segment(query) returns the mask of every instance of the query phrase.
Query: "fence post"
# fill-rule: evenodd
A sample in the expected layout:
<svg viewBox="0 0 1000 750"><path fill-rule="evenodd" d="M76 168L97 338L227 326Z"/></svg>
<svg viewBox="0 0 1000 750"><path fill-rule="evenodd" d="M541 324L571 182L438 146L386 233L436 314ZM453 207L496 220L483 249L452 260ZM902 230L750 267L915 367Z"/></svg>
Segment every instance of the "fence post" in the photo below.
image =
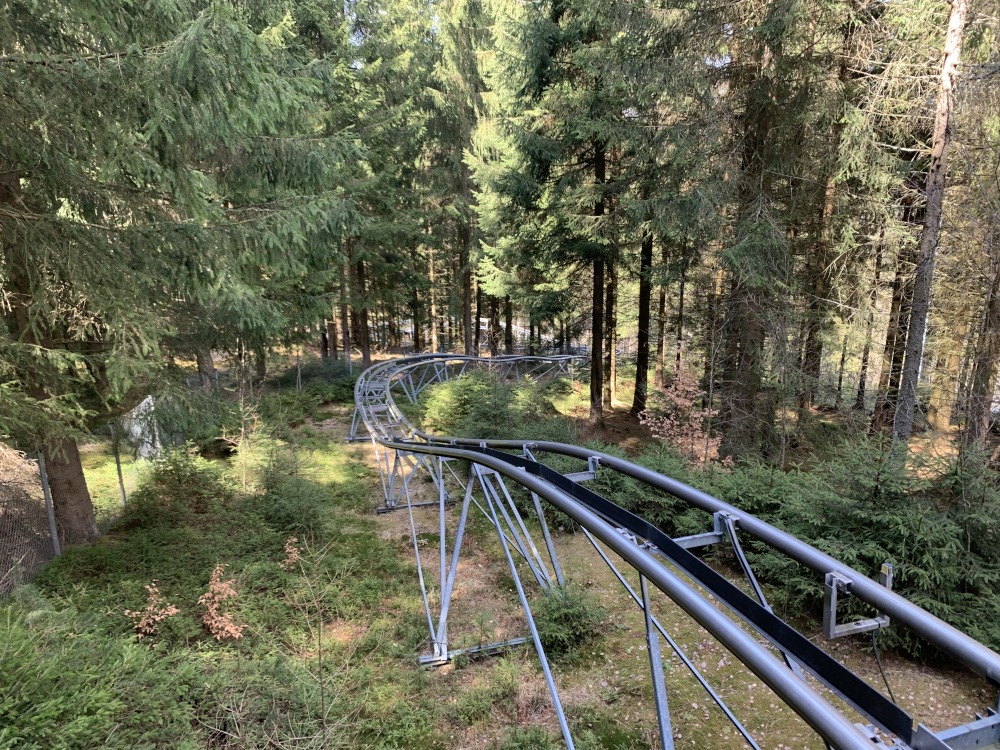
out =
<svg viewBox="0 0 1000 750"><path fill-rule="evenodd" d="M45 501L49 524L52 543L55 556L61 556L61 550L58 538L58 533L55 518L54 511L47 474L45 467L44 453L39 452L38 459L39 472Z"/></svg>
<svg viewBox="0 0 1000 750"><path fill-rule="evenodd" d="M122 500L123 508L127 508L127 497L123 479L123 472L120 457L120 444L118 431L113 420L110 424L112 439L112 446L116 465L119 487Z"/></svg>

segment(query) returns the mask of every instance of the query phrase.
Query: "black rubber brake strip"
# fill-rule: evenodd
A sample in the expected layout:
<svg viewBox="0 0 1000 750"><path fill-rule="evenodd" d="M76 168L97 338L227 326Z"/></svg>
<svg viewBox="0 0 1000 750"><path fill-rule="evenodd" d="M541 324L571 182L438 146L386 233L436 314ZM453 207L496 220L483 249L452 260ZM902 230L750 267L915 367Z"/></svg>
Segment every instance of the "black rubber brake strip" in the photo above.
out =
<svg viewBox="0 0 1000 750"><path fill-rule="evenodd" d="M781 619L767 610L697 557L679 545L654 525L544 465L519 456L480 446L461 446L465 450L475 451L506 462L542 478L622 528L652 543L668 559L704 587L779 648L784 651L861 713L867 716L883 729L894 734L909 745L913 737L913 722L909 714L842 665Z"/></svg>

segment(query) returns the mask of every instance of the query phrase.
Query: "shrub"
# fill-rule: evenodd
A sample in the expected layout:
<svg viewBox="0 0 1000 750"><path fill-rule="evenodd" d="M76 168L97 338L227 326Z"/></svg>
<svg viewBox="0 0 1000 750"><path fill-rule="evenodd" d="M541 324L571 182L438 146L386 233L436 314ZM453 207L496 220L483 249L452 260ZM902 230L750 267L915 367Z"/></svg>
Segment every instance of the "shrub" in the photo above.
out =
<svg viewBox="0 0 1000 750"><path fill-rule="evenodd" d="M287 473L273 464L266 469L263 481L263 493L250 499L247 504L273 529L284 535L314 535L320 532L324 525L324 508L330 501L330 491L316 482L301 476Z"/></svg>
<svg viewBox="0 0 1000 750"><path fill-rule="evenodd" d="M581 647L593 639L598 633L607 615L597 604L594 598L574 584L562 586L551 586L534 604L532 612L546 656L556 659L573 655Z"/></svg>

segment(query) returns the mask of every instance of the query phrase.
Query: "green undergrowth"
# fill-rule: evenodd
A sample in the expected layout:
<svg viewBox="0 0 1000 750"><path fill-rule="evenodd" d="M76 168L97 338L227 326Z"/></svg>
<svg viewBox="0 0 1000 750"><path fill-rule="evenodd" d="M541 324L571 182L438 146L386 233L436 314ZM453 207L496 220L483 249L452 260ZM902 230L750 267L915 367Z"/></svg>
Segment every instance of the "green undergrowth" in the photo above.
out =
<svg viewBox="0 0 1000 750"><path fill-rule="evenodd" d="M486 371L453 379L426 390L421 396L419 416L427 430L439 435L467 436L488 439L531 439L571 442L576 438L572 423L562 417L551 401L572 391L571 383L566 379L542 379L523 378L512 383L506 382Z"/></svg>
<svg viewBox="0 0 1000 750"><path fill-rule="evenodd" d="M286 423L273 431L258 417L256 431L229 461L205 460L194 447L175 450L150 463L122 518L93 545L71 549L0 606L0 743L2 750L258 748L443 748L436 724L441 710L424 696L427 677L412 661L426 634L417 627L421 610L411 565L380 538L373 513L379 487L370 469L341 443L307 428L293 429ZM203 598L214 589L218 599Z"/></svg>
<svg viewBox="0 0 1000 750"><path fill-rule="evenodd" d="M811 460L809 469L781 470L764 461L750 461L733 468L691 466L666 444L651 445L629 459L686 483L759 516L873 578L886 560L895 566L894 590L994 649L1000 647L1000 476L974 457L931 465L917 455L904 467L893 464L887 442L845 430L840 440L828 439L822 459ZM572 435L570 420L552 408L551 391L565 386L540 383L505 383L475 373L436 387L425 397L424 424L439 432L482 438L561 439L553 435ZM711 529L711 516L673 497L654 491L633 479L604 470L587 486L673 535L700 533ZM758 577L772 585L773 604L787 617L817 619L822 603L822 582L817 575L761 544L743 541ZM932 658L935 652L902 626L878 632L882 644L916 656ZM547 454L539 457L560 472L581 471L582 461ZM854 599L844 601L840 620L872 616L873 611ZM557 511L550 514L554 527L571 531L573 523ZM587 444L595 450L626 457L619 447L596 442ZM526 498L519 498L529 512Z"/></svg>

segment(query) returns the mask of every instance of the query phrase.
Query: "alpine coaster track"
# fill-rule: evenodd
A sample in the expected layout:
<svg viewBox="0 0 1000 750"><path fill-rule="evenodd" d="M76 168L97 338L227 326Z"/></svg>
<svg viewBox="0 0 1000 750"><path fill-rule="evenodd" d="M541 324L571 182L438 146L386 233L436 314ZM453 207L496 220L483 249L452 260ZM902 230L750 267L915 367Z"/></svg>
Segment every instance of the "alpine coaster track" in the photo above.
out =
<svg viewBox="0 0 1000 750"><path fill-rule="evenodd" d="M382 510L407 510L432 652L419 658L426 665L444 664L459 654L490 653L529 643L535 647L567 749L575 748L569 725L529 605L524 578L546 590L565 582L546 519L546 506L568 515L580 528L644 615L647 652L661 747L673 749L673 734L660 643L666 641L751 748L761 747L652 613L648 586L655 586L717 640L813 728L827 746L841 750L871 750L874 746L918 750L965 750L1000 747L1000 716L993 709L969 723L934 733L773 613L741 547L740 533L765 544L815 572L824 592L823 634L830 638L888 627L890 622L907 628L996 687L1000 684L1000 655L892 591L892 565L884 564L877 582L763 520L678 481L628 461L574 445L544 441L481 440L430 435L414 426L395 403L398 395L414 404L425 388L480 368L504 379L570 376L576 358L568 356L513 356L486 358L432 353L379 363L362 372L355 388L356 407L349 440L359 440L365 427L375 449L385 500ZM449 651L448 618L469 511L474 504L497 532L530 632L528 637ZM710 531L673 539L652 524L583 486L601 470L621 474L706 512ZM715 544L730 546L755 596L751 597L689 551ZM418 505L438 509L438 558L428 582L412 512ZM850 595L871 604L876 615L861 621L837 623L837 599ZM537 459L544 455L569 456L586 462L586 469L564 476ZM414 498L413 483L419 473L432 479L438 500L423 503ZM512 498L508 483L530 492L535 519L527 521ZM637 592L604 549L612 550L640 574ZM841 710L804 677L806 672L858 713ZM451 509L453 496L462 498L457 522ZM536 523L542 540L537 544L529 527ZM754 634L769 642L780 656L763 644ZM517 558L528 572L522 577Z"/></svg>

